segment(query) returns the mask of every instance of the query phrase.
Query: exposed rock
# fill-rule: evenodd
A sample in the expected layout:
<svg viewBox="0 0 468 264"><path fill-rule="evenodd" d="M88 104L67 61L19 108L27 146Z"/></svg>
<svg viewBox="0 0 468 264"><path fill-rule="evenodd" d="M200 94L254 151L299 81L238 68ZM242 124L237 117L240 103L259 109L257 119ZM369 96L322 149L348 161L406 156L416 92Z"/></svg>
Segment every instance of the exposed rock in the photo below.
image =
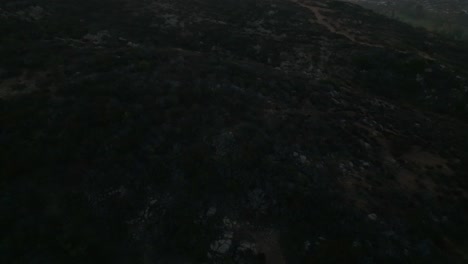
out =
<svg viewBox="0 0 468 264"><path fill-rule="evenodd" d="M376 221L378 217L377 216L375 213L372 213L368 215L368 218L373 221Z"/></svg>

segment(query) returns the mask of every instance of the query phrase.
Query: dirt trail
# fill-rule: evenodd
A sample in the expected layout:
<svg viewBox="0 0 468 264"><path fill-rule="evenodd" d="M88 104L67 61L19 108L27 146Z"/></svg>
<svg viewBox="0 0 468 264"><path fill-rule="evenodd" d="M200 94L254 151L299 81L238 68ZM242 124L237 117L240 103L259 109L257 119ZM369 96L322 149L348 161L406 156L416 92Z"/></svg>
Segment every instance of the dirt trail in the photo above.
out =
<svg viewBox="0 0 468 264"><path fill-rule="evenodd" d="M326 27L330 32L341 35L345 37L355 43L357 43L363 45L375 47L384 47L381 45L373 44L365 42L359 41L352 35L348 32L344 31L340 31L336 29L333 25L328 22L327 21L325 16L321 14L320 10L328 11L327 10L327 9L315 6L311 6L304 3L300 2L300 0L289 0L294 3L299 5L309 10L314 13L314 14L317 19L317 23Z"/></svg>
<svg viewBox="0 0 468 264"><path fill-rule="evenodd" d="M333 12L333 11L322 7L314 6L309 5L301 2L303 0L289 0L292 2L311 11L317 19L317 23L326 27L330 32L341 35L353 42L362 45L372 47L384 48L384 45L374 44L357 40L355 36L346 31L341 30L337 30L332 24L328 22L326 18L320 11L328 11ZM417 52L419 56L429 60L435 60L434 58L423 52L418 50ZM401 50L396 50L400 52L406 52Z"/></svg>
<svg viewBox="0 0 468 264"><path fill-rule="evenodd" d="M265 262L263 263L270 264L285 264L286 262L282 253L280 242L279 233L275 231L269 231L271 232L256 233L254 236L259 252L263 253L265 257Z"/></svg>

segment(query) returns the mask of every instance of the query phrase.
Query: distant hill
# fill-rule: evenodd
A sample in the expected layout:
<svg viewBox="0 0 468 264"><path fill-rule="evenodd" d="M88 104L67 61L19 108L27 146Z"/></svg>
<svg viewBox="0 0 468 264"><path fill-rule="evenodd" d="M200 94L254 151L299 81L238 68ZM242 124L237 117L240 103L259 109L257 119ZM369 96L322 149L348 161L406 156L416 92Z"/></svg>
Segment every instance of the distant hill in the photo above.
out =
<svg viewBox="0 0 468 264"><path fill-rule="evenodd" d="M400 1L390 0L386 1L366 0L349 0L356 3L390 17L395 18L415 26L424 28L450 38L467 41L468 39L468 2L460 0L406 0Z"/></svg>

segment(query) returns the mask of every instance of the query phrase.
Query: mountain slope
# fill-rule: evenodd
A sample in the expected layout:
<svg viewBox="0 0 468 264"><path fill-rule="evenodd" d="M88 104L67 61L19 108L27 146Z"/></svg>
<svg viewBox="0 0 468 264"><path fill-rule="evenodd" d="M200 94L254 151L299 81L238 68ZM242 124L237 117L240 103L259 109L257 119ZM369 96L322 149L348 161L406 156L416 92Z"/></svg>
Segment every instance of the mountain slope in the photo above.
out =
<svg viewBox="0 0 468 264"><path fill-rule="evenodd" d="M91 263L348 263L461 263L467 262L467 163L467 49L462 43L446 40L343 2L269 0L113 1L30 0L0 3L0 20L0 174L2 238L0 254L5 263L62 262Z"/></svg>

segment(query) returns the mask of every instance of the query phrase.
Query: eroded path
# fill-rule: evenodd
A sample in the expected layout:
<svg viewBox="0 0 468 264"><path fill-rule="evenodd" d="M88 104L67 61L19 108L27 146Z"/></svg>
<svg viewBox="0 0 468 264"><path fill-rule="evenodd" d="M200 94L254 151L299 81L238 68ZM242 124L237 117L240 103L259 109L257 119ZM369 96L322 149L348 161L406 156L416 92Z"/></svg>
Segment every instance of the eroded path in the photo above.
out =
<svg viewBox="0 0 468 264"><path fill-rule="evenodd" d="M327 20L326 16L324 16L321 12L325 11L326 12L334 12L332 10L325 8L304 3L302 0L289 0L292 2L311 11L314 15L318 21L310 21L316 23L315 22L327 28L330 32L341 35L345 37L354 43L366 46L373 47L384 48L385 46L383 45L366 42L358 39L353 35L349 32L345 30L339 30ZM426 59L430 60L434 60L434 58L424 52L417 50L418 55ZM404 53L407 51L401 50L396 50Z"/></svg>
<svg viewBox="0 0 468 264"><path fill-rule="evenodd" d="M311 11L317 19L317 23L326 27L330 32L341 35L345 37L351 41L355 43L367 46L384 48L383 47L385 46L382 45L374 44L357 40L355 36L354 36L348 32L343 30L338 30L337 28L327 21L326 17L320 12L322 11L326 11L333 12L333 11L328 9L316 6L314 6L301 2L301 0L289 0L294 3Z"/></svg>

